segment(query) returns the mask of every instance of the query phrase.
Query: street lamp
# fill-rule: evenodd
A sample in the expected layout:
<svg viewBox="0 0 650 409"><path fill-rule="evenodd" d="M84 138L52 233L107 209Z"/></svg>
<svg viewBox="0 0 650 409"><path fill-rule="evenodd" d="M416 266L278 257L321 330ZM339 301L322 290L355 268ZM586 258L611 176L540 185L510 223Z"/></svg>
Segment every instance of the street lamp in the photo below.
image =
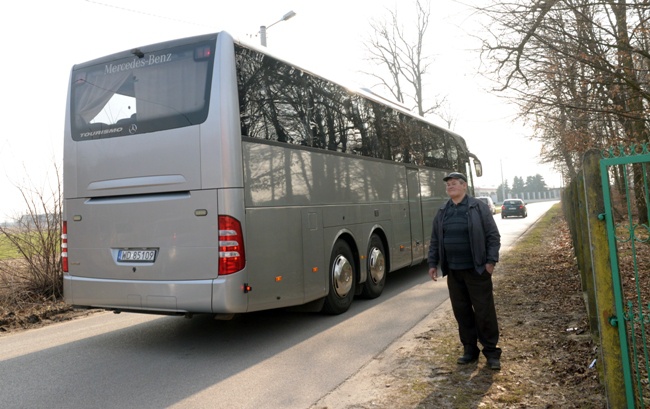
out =
<svg viewBox="0 0 650 409"><path fill-rule="evenodd" d="M506 197L505 184L503 176L503 171L502 160L500 159L501 174L501 178L502 184L501 183L502 191L503 201L505 201Z"/></svg>
<svg viewBox="0 0 650 409"><path fill-rule="evenodd" d="M281 19L275 22L268 26L260 26L260 31L261 45L267 47L266 34L267 29L280 22L285 21L295 16L297 14L293 11L290 11L284 15Z"/></svg>

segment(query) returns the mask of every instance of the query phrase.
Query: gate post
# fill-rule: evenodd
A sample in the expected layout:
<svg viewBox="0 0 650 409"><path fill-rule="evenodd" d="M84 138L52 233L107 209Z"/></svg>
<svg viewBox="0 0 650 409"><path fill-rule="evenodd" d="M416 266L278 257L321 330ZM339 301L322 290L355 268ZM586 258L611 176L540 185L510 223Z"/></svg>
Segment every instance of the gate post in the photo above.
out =
<svg viewBox="0 0 650 409"><path fill-rule="evenodd" d="M609 407L616 408L627 408L626 402L625 387L622 363L621 348L618 329L611 325L610 318L616 315L610 258L610 254L605 221L603 220L604 208L603 189L600 174L600 163L601 155L599 150L589 150L584 157L584 175L585 203L591 249L595 295L597 305L602 364L602 380L605 386ZM633 408L634 402L631 402Z"/></svg>

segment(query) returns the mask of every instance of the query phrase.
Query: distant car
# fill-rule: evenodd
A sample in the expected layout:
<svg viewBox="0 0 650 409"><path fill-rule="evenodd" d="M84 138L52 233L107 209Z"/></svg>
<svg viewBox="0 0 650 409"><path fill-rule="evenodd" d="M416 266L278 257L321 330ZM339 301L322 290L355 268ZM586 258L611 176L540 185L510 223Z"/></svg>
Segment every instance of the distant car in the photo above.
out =
<svg viewBox="0 0 650 409"><path fill-rule="evenodd" d="M487 204L492 214L496 214L496 208L490 196L481 196L476 198Z"/></svg>
<svg viewBox="0 0 650 409"><path fill-rule="evenodd" d="M506 218L510 216L518 216L523 218L527 217L527 210L526 205L524 201L520 199L508 199L503 202L501 210L501 217Z"/></svg>

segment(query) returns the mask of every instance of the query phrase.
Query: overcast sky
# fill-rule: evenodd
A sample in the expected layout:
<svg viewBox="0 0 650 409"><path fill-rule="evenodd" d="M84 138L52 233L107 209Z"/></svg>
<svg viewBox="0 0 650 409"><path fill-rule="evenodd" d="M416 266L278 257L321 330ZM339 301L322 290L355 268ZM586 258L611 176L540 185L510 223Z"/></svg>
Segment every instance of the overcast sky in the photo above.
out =
<svg viewBox="0 0 650 409"><path fill-rule="evenodd" d="M386 10L395 8L407 27L415 14L413 2L388 0L254 0L222 1L186 0L174 2L143 0L67 0L63 1L33 0L5 5L0 20L4 54L0 70L2 74L5 108L3 131L0 135L0 190L0 219L24 211L25 207L15 185L24 185L29 178L38 186L44 186L52 172L52 164L61 162L65 107L69 73L73 65L111 53L166 40L224 30L245 41L259 43L259 27L273 24L289 11L295 11L296 17L269 27L267 34L268 48L306 68L357 87L371 87L374 83L372 79L359 73L370 69L362 42L371 33L370 20L386 17ZM432 1L430 23L425 52L434 58L426 84L429 95L447 96L455 122L452 130L464 136L470 148L483 161L485 176L477 181L480 187L498 187L503 177L512 185L513 176L527 177L540 173L550 187L561 187L560 177L547 166L538 164L539 144L529 141L530 131L512 121L516 114L516 108L488 92L490 84L480 76L479 46L480 25L470 9L452 0ZM441 125L443 121L429 118Z"/></svg>

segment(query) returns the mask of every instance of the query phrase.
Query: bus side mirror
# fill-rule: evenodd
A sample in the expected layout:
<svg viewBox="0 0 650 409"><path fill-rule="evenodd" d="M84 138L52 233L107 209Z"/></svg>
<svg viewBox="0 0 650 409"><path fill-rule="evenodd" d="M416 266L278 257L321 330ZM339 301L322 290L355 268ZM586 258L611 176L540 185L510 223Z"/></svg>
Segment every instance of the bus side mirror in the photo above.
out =
<svg viewBox="0 0 650 409"><path fill-rule="evenodd" d="M478 158L474 157L473 156L473 161L476 174L477 177L481 177L483 175L482 164Z"/></svg>

